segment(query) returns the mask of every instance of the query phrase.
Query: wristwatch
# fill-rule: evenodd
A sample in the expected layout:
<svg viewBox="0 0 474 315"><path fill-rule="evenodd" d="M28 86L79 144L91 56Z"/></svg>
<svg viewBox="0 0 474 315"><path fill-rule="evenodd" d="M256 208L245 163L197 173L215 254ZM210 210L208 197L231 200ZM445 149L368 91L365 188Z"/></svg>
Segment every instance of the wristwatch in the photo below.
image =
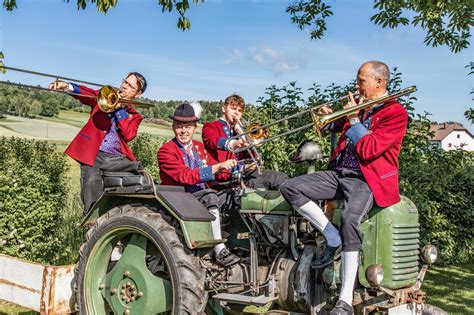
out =
<svg viewBox="0 0 474 315"><path fill-rule="evenodd" d="M351 126L356 124L360 122L359 118L357 117L353 117L355 118L350 118L350 119L349 121Z"/></svg>

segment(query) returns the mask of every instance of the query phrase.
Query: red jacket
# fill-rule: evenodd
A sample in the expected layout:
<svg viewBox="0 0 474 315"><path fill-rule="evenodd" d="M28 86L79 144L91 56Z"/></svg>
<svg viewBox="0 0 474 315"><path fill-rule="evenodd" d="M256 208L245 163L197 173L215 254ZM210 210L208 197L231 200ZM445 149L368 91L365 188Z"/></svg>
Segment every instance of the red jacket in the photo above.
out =
<svg viewBox="0 0 474 315"><path fill-rule="evenodd" d="M216 179L212 172L211 165L216 164L216 162L207 152L201 142L192 139L195 158L200 161L200 167L192 169L189 166L187 155L181 148L175 138L163 144L158 151L157 156L160 172L160 177L163 185L190 186L215 180Z"/></svg>
<svg viewBox="0 0 474 315"><path fill-rule="evenodd" d="M343 118L343 122L342 133L335 150L330 160L337 158L346 147L346 137L355 143L355 148L361 170L369 186L373 193L376 203L382 207L386 207L398 203L400 199L398 181L398 157L400 152L402 141L406 131L408 120L408 116L406 110L397 101L392 101L386 103L373 113L371 123L370 130L368 130L360 123L351 126L347 118Z"/></svg>
<svg viewBox="0 0 474 315"><path fill-rule="evenodd" d="M205 148L215 161L222 162L231 159L237 159L236 154L228 151L227 147L228 143L227 141L232 135L233 131L226 122L221 119L220 120L212 122L205 123L202 130L202 137ZM231 179L231 170L225 170L221 173L220 177L223 181L227 181Z"/></svg>
<svg viewBox="0 0 474 315"><path fill-rule="evenodd" d="M105 136L109 131L112 123L108 115L113 115L101 111L97 105L97 99L80 96L73 96L84 104L92 107L89 119L84 126L76 136L65 151L67 155L81 163L92 166L93 165L102 142ZM135 138L137 134L139 125L143 118L133 107L127 107L122 112L120 118L116 115L119 127L118 131L120 142L120 150L129 160L136 160L132 152L127 143ZM97 96L98 91L84 86L74 85L74 92L87 95Z"/></svg>

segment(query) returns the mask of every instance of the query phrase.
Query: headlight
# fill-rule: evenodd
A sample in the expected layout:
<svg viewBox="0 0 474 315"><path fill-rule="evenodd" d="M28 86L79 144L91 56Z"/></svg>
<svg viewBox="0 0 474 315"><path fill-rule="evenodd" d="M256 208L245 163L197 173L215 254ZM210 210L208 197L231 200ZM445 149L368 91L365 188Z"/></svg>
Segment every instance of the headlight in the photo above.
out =
<svg viewBox="0 0 474 315"><path fill-rule="evenodd" d="M425 245L422 249L421 253L421 257L424 262L430 265L435 263L436 262L438 253L437 252L437 248L433 245L432 245L428 244L430 245Z"/></svg>
<svg viewBox="0 0 474 315"><path fill-rule="evenodd" d="M366 269L365 274L366 278L371 286L374 287L379 287L382 283L384 278L384 274L382 265L378 264L372 264Z"/></svg>

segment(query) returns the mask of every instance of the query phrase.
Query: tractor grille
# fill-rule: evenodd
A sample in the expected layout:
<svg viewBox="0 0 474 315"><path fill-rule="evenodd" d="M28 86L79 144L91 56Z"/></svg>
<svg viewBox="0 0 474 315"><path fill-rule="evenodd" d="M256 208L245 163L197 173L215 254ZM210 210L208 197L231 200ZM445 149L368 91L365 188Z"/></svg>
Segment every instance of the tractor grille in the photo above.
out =
<svg viewBox="0 0 474 315"><path fill-rule="evenodd" d="M411 279L416 279L419 269L419 238L420 234L419 223L414 224L401 224L393 226L392 260L392 280L395 282L404 282Z"/></svg>

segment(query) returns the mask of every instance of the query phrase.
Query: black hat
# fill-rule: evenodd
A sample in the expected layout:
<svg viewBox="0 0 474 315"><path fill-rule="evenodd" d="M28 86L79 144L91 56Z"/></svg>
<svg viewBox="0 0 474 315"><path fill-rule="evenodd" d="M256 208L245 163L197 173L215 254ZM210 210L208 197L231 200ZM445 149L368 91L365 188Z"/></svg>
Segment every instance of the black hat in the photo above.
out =
<svg viewBox="0 0 474 315"><path fill-rule="evenodd" d="M169 116L172 120L180 122L196 122L200 120L200 115L202 110L200 104L198 103L192 103L191 105L186 103L183 103L178 106L175 111L174 114Z"/></svg>

